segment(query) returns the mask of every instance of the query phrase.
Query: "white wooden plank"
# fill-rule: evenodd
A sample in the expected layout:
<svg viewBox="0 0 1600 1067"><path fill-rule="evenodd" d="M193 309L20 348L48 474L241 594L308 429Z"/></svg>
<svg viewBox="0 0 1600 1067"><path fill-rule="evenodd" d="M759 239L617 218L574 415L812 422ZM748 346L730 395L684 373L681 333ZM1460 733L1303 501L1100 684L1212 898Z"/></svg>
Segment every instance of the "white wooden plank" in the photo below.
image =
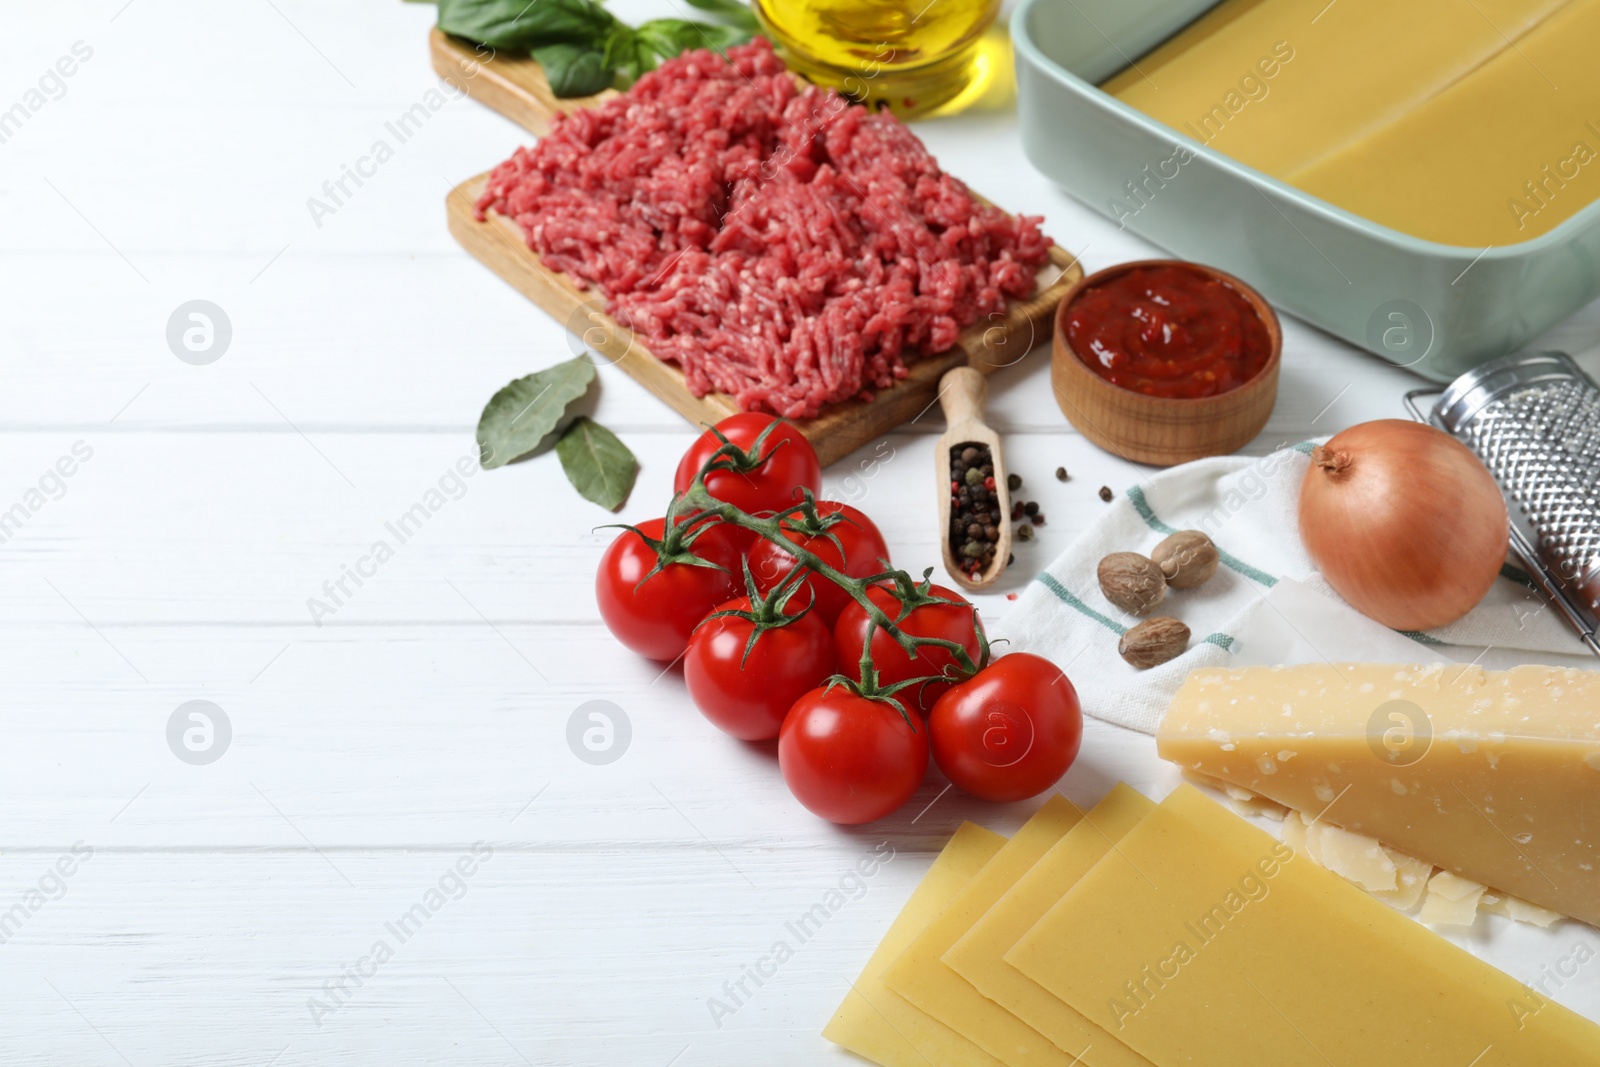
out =
<svg viewBox="0 0 1600 1067"><path fill-rule="evenodd" d="M21 671L0 687L7 708L7 745L0 757L0 799L8 812L0 848L44 846L86 837L105 847L262 848L440 845L488 839L569 850L706 849L849 852L851 838L805 813L783 787L772 744L750 745L723 736L693 709L680 677L622 651L597 626L346 627L340 635L292 642L276 627L152 628L138 634L105 631L149 683L96 638L45 626L27 647ZM1077 799L1092 803L1118 779L1163 793L1177 778L1152 756L1152 740L1095 722L1084 754L1063 787ZM948 791L936 773L904 810L873 829L918 848L937 847L964 817L1019 819L1032 805L997 808ZM180 705L202 699L220 707L232 734L219 759L200 767L181 760L171 745L168 723ZM570 739L571 719L593 699L609 702L607 714L627 726L616 762L596 766L582 758Z"/></svg>
<svg viewBox="0 0 1600 1067"><path fill-rule="evenodd" d="M495 620L554 621L593 619L592 584L597 560L615 533L599 526L660 516L670 496L676 461L690 433L623 432L641 461L640 481L619 517L576 497L553 454L485 473L473 468L471 439L464 435L91 432L72 430L9 434L8 458L0 468L0 515L23 507L0 550L12 565L0 569L0 622L82 625L78 612L101 627L200 622L269 622L310 635L353 622L478 621L480 612ZM1147 476L1150 469L1112 459L1077 436L1013 435L1007 448L1011 469L1025 478L1023 497L1039 501L1048 519L1035 540L1016 545L1016 569L979 603L998 617L1005 601L1101 513L1100 485L1119 491ZM939 562L932 436L892 434L826 472L823 495L859 506L883 530L896 563L916 573ZM67 480L46 473L79 442L93 453ZM324 587L357 565L375 573L330 594ZM336 610L314 627L310 598ZM387 543L394 556L377 566L372 546ZM401 519L420 504L428 518L400 527ZM1065 484L1053 478L1060 464L1072 474ZM458 479L456 463L475 473ZM43 478L51 495L37 494Z"/></svg>

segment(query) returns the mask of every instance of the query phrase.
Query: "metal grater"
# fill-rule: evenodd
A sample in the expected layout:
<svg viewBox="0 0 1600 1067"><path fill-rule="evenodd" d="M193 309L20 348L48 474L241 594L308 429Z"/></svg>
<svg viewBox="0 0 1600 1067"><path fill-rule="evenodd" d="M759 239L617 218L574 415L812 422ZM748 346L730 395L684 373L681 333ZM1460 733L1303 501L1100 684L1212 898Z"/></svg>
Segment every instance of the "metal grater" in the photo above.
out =
<svg viewBox="0 0 1600 1067"><path fill-rule="evenodd" d="M1563 352L1519 353L1476 367L1443 390L1416 390L1405 397L1413 413L1460 439L1480 457L1500 485L1511 519L1511 545L1532 578L1542 587L1591 650L1599 656L1600 604L1600 387ZM1440 397L1426 416L1416 407L1416 397L1436 394Z"/></svg>

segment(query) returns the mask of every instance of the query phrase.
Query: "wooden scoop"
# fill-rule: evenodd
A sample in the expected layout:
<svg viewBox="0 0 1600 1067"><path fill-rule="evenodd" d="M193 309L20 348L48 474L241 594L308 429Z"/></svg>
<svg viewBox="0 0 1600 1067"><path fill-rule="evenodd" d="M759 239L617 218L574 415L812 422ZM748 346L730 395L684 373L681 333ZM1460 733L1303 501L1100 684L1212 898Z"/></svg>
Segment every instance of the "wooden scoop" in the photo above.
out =
<svg viewBox="0 0 1600 1067"><path fill-rule="evenodd" d="M1010 517L1011 506L1003 454L998 434L983 421L988 389L985 375L970 367L958 367L944 374L940 381L939 398L949 427L935 445L940 539L945 570L957 584L970 591L980 591L993 584L1005 569L1011 553L1012 535ZM999 521L994 523L998 533L994 556L985 569L973 575L962 569L951 539L952 491L952 447L968 444L987 447L993 466L995 502L990 505L999 509Z"/></svg>

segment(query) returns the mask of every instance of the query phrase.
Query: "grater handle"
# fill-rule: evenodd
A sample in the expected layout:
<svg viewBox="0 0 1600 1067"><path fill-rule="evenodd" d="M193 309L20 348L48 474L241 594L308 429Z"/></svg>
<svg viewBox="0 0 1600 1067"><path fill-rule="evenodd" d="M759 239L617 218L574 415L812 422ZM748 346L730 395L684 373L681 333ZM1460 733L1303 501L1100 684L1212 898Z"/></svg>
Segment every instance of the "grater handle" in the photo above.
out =
<svg viewBox="0 0 1600 1067"><path fill-rule="evenodd" d="M1424 388L1409 391L1403 396L1404 402L1415 419L1420 422L1432 422L1431 418L1420 409L1416 402L1417 398L1424 396L1433 396L1442 395L1445 390L1438 388Z"/></svg>

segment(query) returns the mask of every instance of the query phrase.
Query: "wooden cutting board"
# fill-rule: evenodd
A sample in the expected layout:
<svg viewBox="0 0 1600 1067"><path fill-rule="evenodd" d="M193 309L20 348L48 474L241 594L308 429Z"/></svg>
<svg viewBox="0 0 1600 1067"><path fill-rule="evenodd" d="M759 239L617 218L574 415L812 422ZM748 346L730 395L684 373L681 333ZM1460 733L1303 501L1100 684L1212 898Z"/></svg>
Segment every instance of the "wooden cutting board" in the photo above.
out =
<svg viewBox="0 0 1600 1067"><path fill-rule="evenodd" d="M529 247L518 224L496 213L478 222L474 208L488 181L485 172L455 187L446 199L450 232L471 254L582 338L586 346L642 383L696 425L708 425L740 410L731 395L715 393L695 398L677 366L654 357L635 335L606 314L602 297L579 289L566 274L547 268ZM1050 260L1039 273L1039 290L1027 301L1008 301L1005 313L972 324L949 351L908 361L908 376L870 401L852 400L829 405L814 418L795 420L826 466L928 410L936 402L940 377L955 366L971 365L985 373L1018 362L1038 343L1051 337L1051 317L1064 292L1083 275L1075 256L1053 245ZM556 100L538 64L531 59L497 56L433 29L429 43L435 71L454 87L507 116L536 135L545 134L554 115L596 104L614 94L610 90L595 97Z"/></svg>

